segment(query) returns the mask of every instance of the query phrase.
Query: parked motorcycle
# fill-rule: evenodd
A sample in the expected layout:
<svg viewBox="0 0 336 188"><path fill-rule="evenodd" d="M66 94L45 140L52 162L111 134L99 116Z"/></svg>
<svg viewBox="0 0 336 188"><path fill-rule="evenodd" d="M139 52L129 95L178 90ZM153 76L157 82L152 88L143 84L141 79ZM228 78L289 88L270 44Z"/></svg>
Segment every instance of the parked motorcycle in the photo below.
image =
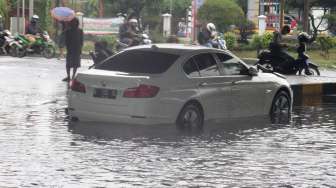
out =
<svg viewBox="0 0 336 188"><path fill-rule="evenodd" d="M152 42L152 41L147 34L143 33L144 34L139 34L137 38L135 38L135 43L134 41L132 46L141 45L151 44ZM117 40L117 45L116 47L117 51L120 51L126 48L131 47L130 45L123 43L119 40Z"/></svg>
<svg viewBox="0 0 336 188"><path fill-rule="evenodd" d="M0 54L4 54L5 55L10 53L10 48L9 43L12 39L12 36L10 31L9 30L5 30L0 32Z"/></svg>
<svg viewBox="0 0 336 188"><path fill-rule="evenodd" d="M22 57L23 55L22 50L18 50L21 49L23 46L22 41L18 40L17 38L13 36L9 30L4 30L4 31L0 33L0 54L8 55L6 54L8 54L14 57L18 57L16 56Z"/></svg>
<svg viewBox="0 0 336 188"><path fill-rule="evenodd" d="M298 74L301 75L303 70L305 69L306 65L305 61L291 57L287 59L282 59L278 57L273 57L273 56L269 50L266 50L261 52L258 56L259 61L255 65L260 65L272 71L288 75L294 75ZM320 75L320 71L319 70L318 65L315 64L308 60L308 66L310 74L308 75Z"/></svg>
<svg viewBox="0 0 336 188"><path fill-rule="evenodd" d="M53 58L55 55L56 51L54 43L47 32L44 32L37 37L35 37L35 41L31 44L31 42L27 37L29 36L23 35L17 35L15 39L21 44L23 45L19 46L15 46L15 50L16 54L14 54L18 57L22 57L26 55L29 53L33 54L33 53L42 55L46 58Z"/></svg>

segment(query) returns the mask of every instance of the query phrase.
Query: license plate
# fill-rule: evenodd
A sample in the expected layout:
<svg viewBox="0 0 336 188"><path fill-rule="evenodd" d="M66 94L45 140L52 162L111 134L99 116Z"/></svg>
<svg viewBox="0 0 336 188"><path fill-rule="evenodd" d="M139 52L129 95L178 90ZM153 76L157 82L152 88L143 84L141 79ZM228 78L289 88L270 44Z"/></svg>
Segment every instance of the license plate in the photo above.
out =
<svg viewBox="0 0 336 188"><path fill-rule="evenodd" d="M115 99L117 95L117 90L113 89L96 88L95 88L94 90L93 97L100 98L102 98Z"/></svg>

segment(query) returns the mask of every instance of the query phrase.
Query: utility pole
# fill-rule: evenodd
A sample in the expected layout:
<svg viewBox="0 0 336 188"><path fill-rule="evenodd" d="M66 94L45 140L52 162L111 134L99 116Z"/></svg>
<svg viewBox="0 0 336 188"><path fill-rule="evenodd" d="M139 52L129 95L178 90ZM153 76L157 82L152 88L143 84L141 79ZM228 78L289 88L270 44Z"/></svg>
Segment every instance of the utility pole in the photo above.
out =
<svg viewBox="0 0 336 188"><path fill-rule="evenodd" d="M284 23L284 18L285 4L285 0L281 0L280 9L280 31L282 27L283 29Z"/></svg>
<svg viewBox="0 0 336 188"><path fill-rule="evenodd" d="M303 29L305 32L309 32L309 15L310 9L309 11L310 4L310 0L304 0L304 9L303 24Z"/></svg>
<svg viewBox="0 0 336 188"><path fill-rule="evenodd" d="M98 4L99 3L98 7L99 5L99 16L100 18L104 17L104 4L103 0L99 0Z"/></svg>
<svg viewBox="0 0 336 188"><path fill-rule="evenodd" d="M22 26L23 28L22 33L25 34L25 0L22 0Z"/></svg>
<svg viewBox="0 0 336 188"><path fill-rule="evenodd" d="M20 2L19 1L15 2L17 3L17 11L16 20L16 24L17 28L15 29L17 29L17 33L19 33L20 27L19 28L20 22Z"/></svg>
<svg viewBox="0 0 336 188"><path fill-rule="evenodd" d="M31 18L34 14L34 0L29 0L29 18Z"/></svg>
<svg viewBox="0 0 336 188"><path fill-rule="evenodd" d="M172 0L170 0L170 15L172 15L172 7L173 3Z"/></svg>

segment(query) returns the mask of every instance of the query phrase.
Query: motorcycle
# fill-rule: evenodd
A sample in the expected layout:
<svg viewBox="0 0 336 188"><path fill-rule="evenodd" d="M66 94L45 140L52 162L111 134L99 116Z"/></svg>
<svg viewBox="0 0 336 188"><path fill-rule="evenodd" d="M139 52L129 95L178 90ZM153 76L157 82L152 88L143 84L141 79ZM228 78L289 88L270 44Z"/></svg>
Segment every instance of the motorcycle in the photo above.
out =
<svg viewBox="0 0 336 188"><path fill-rule="evenodd" d="M119 40L117 40L117 45L116 47L117 51L120 51L124 49L132 46L141 45L147 45L152 43L152 41L147 34L143 33L144 34L139 34L137 38L135 40L132 45L130 45L123 43Z"/></svg>
<svg viewBox="0 0 336 188"><path fill-rule="evenodd" d="M283 74L290 75L298 75L296 74L302 75L302 71L305 70L306 67L307 66L305 60L300 59L296 59L290 56L286 59L282 59L278 57L275 58L269 50L263 50L258 56L259 61L255 64L261 66L271 71L276 72ZM309 74L307 74L306 71L303 72L307 75L320 75L320 72L318 66L307 59L308 63Z"/></svg>
<svg viewBox="0 0 336 188"><path fill-rule="evenodd" d="M21 35L17 35L15 39L17 41L21 44L23 45L19 46L15 46L16 50L15 49L16 54L14 54L18 57L22 57L26 55L28 54L26 53L34 53L43 55L46 58L52 58L55 56L56 50L54 44L49 35L47 32L43 32L43 33L39 35L40 36L33 38L35 39L33 43L27 38L32 36Z"/></svg>
<svg viewBox="0 0 336 188"><path fill-rule="evenodd" d="M21 55L23 54L18 51L17 50L23 47L22 45L22 41L17 40L17 38L13 36L9 30L6 30L0 33L0 54L8 55L6 54L8 54L14 57L19 56L23 56Z"/></svg>
<svg viewBox="0 0 336 188"><path fill-rule="evenodd" d="M95 48L93 52L91 50L89 54L90 55L94 63L94 65L98 64L102 62L106 59L114 54L114 52L109 49L106 42L96 42L95 44Z"/></svg>
<svg viewBox="0 0 336 188"><path fill-rule="evenodd" d="M5 30L1 32L0 33L0 54L4 54L5 55L10 53L10 45L9 45L10 43L13 39L13 37L10 31L9 30Z"/></svg>

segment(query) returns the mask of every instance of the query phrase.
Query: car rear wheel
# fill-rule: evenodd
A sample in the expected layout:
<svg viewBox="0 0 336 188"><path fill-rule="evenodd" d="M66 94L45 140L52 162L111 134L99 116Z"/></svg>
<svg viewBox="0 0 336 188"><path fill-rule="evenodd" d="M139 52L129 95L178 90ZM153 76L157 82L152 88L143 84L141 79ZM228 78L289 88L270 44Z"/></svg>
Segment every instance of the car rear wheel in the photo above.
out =
<svg viewBox="0 0 336 188"><path fill-rule="evenodd" d="M285 123L289 122L290 117L291 113L291 101L289 96L287 92L283 91L280 91L274 98L272 104L270 115L273 124L274 123Z"/></svg>
<svg viewBox="0 0 336 188"><path fill-rule="evenodd" d="M201 130L203 127L204 120L204 116L202 111L198 104L192 103L186 104L178 116L176 123L178 128L181 129L196 129Z"/></svg>

